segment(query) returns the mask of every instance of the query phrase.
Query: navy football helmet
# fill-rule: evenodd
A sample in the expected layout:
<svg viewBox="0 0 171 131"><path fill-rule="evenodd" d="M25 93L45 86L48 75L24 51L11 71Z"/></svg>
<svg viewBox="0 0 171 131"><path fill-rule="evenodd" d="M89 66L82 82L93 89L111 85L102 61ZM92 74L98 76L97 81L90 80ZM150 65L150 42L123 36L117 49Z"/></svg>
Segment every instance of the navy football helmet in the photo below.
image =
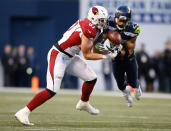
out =
<svg viewBox="0 0 171 131"><path fill-rule="evenodd" d="M127 24L126 25L126 26L130 23L131 19L132 12L130 8L127 6L121 6L117 8L115 14L115 18L117 18L121 21ZM124 27L121 26L121 28L118 24L117 28L118 26L118 29L122 30Z"/></svg>

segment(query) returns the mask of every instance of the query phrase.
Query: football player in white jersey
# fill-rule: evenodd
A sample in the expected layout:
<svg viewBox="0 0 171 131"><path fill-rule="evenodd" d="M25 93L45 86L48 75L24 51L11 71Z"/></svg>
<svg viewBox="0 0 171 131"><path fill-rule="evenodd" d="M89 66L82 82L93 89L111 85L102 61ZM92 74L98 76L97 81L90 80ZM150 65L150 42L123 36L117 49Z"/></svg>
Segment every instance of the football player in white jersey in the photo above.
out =
<svg viewBox="0 0 171 131"><path fill-rule="evenodd" d="M95 6L90 9L88 13L88 17L82 20L79 20L74 24L64 33L62 38L54 45L52 47L49 51L48 56L47 81L47 88L40 92L23 108L18 111L15 115L16 119L21 123L25 125L34 125L29 120L29 114L36 108L51 98L59 91L61 84L62 79L64 75L65 71L82 79L84 82L82 86L82 93L81 98L77 104L76 107L77 110L83 110L93 115L96 115L100 113L99 110L93 107L89 103L89 98L97 79L96 73L91 69L81 57L76 54L82 51L84 58L90 60L96 60L116 57L111 53L105 55L92 52L93 45L93 41L100 30L106 25L108 16L108 12L104 7L100 6Z"/></svg>

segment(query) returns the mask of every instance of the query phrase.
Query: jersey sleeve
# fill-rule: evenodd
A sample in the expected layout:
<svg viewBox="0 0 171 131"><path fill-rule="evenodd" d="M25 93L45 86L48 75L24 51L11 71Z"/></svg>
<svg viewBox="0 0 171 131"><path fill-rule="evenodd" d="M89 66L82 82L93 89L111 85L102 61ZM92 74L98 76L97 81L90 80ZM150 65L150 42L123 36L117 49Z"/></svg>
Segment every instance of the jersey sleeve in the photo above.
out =
<svg viewBox="0 0 171 131"><path fill-rule="evenodd" d="M97 31L96 27L87 19L87 20L80 21L81 28L83 33L88 39L92 39L92 40L96 37Z"/></svg>
<svg viewBox="0 0 171 131"><path fill-rule="evenodd" d="M140 28L138 24L133 24L132 29L132 33L136 35L134 36L138 36L140 32Z"/></svg>
<svg viewBox="0 0 171 131"><path fill-rule="evenodd" d="M125 39L128 40L138 36L140 32L140 27L137 25L139 24L131 23L128 27L124 32Z"/></svg>

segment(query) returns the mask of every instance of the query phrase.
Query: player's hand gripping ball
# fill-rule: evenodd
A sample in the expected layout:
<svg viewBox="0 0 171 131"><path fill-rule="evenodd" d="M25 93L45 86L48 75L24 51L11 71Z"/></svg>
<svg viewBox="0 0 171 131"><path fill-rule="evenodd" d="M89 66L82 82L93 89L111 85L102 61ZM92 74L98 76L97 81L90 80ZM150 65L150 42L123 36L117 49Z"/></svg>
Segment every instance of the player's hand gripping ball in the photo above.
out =
<svg viewBox="0 0 171 131"><path fill-rule="evenodd" d="M108 30L107 37L109 40L112 45L113 43L113 46L118 45L122 43L122 39L120 33L116 32L118 31L111 30L109 32Z"/></svg>

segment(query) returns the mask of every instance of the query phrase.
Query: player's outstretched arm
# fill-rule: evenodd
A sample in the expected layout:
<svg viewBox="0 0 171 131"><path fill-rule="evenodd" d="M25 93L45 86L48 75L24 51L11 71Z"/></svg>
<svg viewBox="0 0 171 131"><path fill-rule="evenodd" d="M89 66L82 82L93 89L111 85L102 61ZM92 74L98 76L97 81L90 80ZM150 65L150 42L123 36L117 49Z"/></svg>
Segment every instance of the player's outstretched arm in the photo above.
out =
<svg viewBox="0 0 171 131"><path fill-rule="evenodd" d="M137 37L135 37L131 39L126 42L128 50L129 55L127 56L131 56L134 51L136 45L136 41Z"/></svg>
<svg viewBox="0 0 171 131"><path fill-rule="evenodd" d="M103 59L107 56L101 54L95 53L91 51L93 48L93 41L89 39L84 35L82 35L81 40L82 41L81 44L81 49L83 53L83 57L84 55L85 59L90 60L96 60Z"/></svg>

